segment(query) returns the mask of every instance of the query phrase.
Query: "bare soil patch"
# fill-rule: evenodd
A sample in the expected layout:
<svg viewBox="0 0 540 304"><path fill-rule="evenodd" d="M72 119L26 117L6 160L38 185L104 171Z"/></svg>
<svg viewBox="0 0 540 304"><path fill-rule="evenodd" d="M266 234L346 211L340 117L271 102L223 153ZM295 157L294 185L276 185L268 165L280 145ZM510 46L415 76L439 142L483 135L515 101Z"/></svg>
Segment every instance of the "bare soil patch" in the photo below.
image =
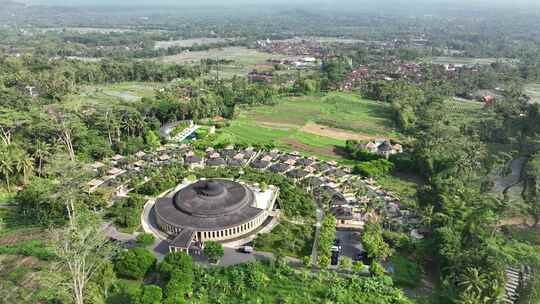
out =
<svg viewBox="0 0 540 304"><path fill-rule="evenodd" d="M318 124L317 123L309 122L305 126L301 128L301 131L308 133L331 138L342 140L369 140L374 139L374 137L359 133L356 133L348 131L333 128Z"/></svg>
<svg viewBox="0 0 540 304"><path fill-rule="evenodd" d="M295 150L307 152L321 155L325 155L335 157L339 157L340 155L335 147L315 147L305 144L302 143L295 139L291 138L285 138L281 139L281 141L286 144L290 146Z"/></svg>

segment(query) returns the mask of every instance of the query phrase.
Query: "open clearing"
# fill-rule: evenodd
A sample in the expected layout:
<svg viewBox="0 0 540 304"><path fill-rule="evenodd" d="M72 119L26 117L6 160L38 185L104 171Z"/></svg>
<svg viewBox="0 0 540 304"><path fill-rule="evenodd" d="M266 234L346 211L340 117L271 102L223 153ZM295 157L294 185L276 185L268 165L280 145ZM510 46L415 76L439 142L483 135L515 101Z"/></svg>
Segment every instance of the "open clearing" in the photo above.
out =
<svg viewBox="0 0 540 304"><path fill-rule="evenodd" d="M144 97L153 97L155 94L155 90L159 85L155 83L141 82L123 82L125 83L120 83L108 85L84 86L78 94L69 97L66 102L75 108L79 108L83 106L87 106L109 104L114 104L139 101Z"/></svg>
<svg viewBox="0 0 540 304"><path fill-rule="evenodd" d="M305 125L305 126L301 128L301 131L308 133L326 137L334 138L342 140L363 140L370 139L371 137L356 133L353 132L336 129L310 122Z"/></svg>
<svg viewBox="0 0 540 304"><path fill-rule="evenodd" d="M340 147L344 146L346 139L356 139L397 138L401 137L395 130L392 125L390 108L387 104L363 99L354 94L338 93L333 93L322 96L292 97L279 100L275 106L259 106L242 110L237 119L232 121L230 126L221 130L217 142L224 143L273 144L279 148L313 154L323 157L336 159L340 158Z"/></svg>
<svg viewBox="0 0 540 304"><path fill-rule="evenodd" d="M201 45L204 44L210 44L231 41L235 39L217 38L213 38L203 37L201 38L186 39L180 40L162 41L158 41L154 44L156 49L164 49L172 47L191 47L197 44Z"/></svg>
<svg viewBox="0 0 540 304"><path fill-rule="evenodd" d="M477 64L482 65L486 65L494 63L498 61L505 62L512 62L512 60L505 58L479 58L459 57L434 57L429 59L426 61L430 61L434 64L454 64L471 65L475 65Z"/></svg>
<svg viewBox="0 0 540 304"><path fill-rule="evenodd" d="M533 83L525 86L525 93L531 98L530 102L535 103L540 103L540 83Z"/></svg>
<svg viewBox="0 0 540 304"><path fill-rule="evenodd" d="M181 54L161 57L156 59L161 62L168 63L185 63L196 62L205 59L216 59L232 60L239 64L246 65L252 65L261 64L272 58L279 58L283 57L282 55L270 54L243 47L226 47L228 48L210 49L212 50L203 51L185 52Z"/></svg>

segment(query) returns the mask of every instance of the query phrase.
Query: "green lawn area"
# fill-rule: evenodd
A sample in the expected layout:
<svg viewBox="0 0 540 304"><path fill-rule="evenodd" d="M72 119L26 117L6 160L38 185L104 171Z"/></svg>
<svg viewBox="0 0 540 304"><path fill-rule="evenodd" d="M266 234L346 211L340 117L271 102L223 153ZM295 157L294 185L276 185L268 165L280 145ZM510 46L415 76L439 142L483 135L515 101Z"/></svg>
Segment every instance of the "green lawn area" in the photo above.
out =
<svg viewBox="0 0 540 304"><path fill-rule="evenodd" d="M525 93L531 98L531 102L538 103L540 103L540 83L533 83L525 85Z"/></svg>
<svg viewBox="0 0 540 304"><path fill-rule="evenodd" d="M219 130L219 135L216 143L272 144L286 150L293 150L328 158L339 159L339 147L342 147L347 139L399 138L399 134L392 126L390 107L386 104L363 99L354 94L338 93L330 93L323 96L290 97L279 100L276 105L247 108L241 111L238 117L232 121L229 127Z"/></svg>
<svg viewBox="0 0 540 304"><path fill-rule="evenodd" d="M456 125L463 125L477 122L486 117L485 111L483 110L484 104L479 102L465 102L453 100L447 100L445 103L446 107L448 110L447 114L451 122Z"/></svg>
<svg viewBox="0 0 540 304"><path fill-rule="evenodd" d="M540 229L529 228L512 226L506 226L507 232L508 237L515 240L529 243L540 247Z"/></svg>
<svg viewBox="0 0 540 304"><path fill-rule="evenodd" d="M431 58L426 58L427 62L431 62L434 64L454 64L473 65L477 64L482 65L486 65L494 63L498 61L511 62L511 60L506 58L481 58L459 57L433 57Z"/></svg>
<svg viewBox="0 0 540 304"><path fill-rule="evenodd" d="M400 199L402 203L414 207L416 204L416 198L417 186L422 182L420 177L406 175L397 173L398 174L383 176L377 178L377 183L384 189L391 192L395 193Z"/></svg>
<svg viewBox="0 0 540 304"><path fill-rule="evenodd" d="M308 224L302 225L294 224L287 221L282 221L269 233L258 235L254 242L257 251L272 252L278 248L282 250L284 255L300 258L311 255L313 241L314 231L312 226Z"/></svg>
<svg viewBox="0 0 540 304"><path fill-rule="evenodd" d="M404 287L414 288L420 286L421 282L422 274L421 267L417 263L402 255L396 254L391 258L392 264L394 268L394 272L392 278L397 286Z"/></svg>
<svg viewBox="0 0 540 304"><path fill-rule="evenodd" d="M13 203L11 202L16 194L16 192L15 191L9 192L3 188L0 187L0 205Z"/></svg>
<svg viewBox="0 0 540 304"><path fill-rule="evenodd" d="M197 63L204 59L212 59L217 60L221 59L226 60L231 60L234 62L227 64L220 65L220 77L226 78L230 78L236 75L244 76L258 65L266 64L268 59L278 59L286 57L286 55L265 53L254 49L250 49L243 47L226 47L224 48L219 48L202 51L186 52L174 55L161 57L154 59L159 62L180 64Z"/></svg>
<svg viewBox="0 0 540 304"><path fill-rule="evenodd" d="M66 99L66 103L70 104L73 108L77 109L86 106L109 104L114 104L138 101L144 97L153 97L155 94L155 90L159 85L158 83L138 82L123 82L114 84L100 85L83 86L80 92L71 96Z"/></svg>

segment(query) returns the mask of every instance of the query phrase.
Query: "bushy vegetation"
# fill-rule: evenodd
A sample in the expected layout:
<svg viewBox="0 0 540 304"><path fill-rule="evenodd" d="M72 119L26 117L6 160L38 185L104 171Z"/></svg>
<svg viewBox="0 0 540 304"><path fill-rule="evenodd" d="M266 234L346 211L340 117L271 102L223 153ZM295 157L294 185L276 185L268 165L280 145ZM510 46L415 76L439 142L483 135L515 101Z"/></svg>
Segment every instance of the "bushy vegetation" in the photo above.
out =
<svg viewBox="0 0 540 304"><path fill-rule="evenodd" d="M146 249L137 247L123 251L121 251L114 259L114 263L115 271L119 276L130 279L142 279L151 268L155 266L156 259L152 252L151 252Z"/></svg>
<svg viewBox="0 0 540 304"><path fill-rule="evenodd" d="M13 244L5 245L0 245L0 254L6 254L28 256L35 257L44 260L50 260L55 257L54 252L45 244L41 241L37 240L31 240L29 241L25 241Z"/></svg>
<svg viewBox="0 0 540 304"><path fill-rule="evenodd" d="M370 178L383 176L391 172L394 167L393 163L385 159L379 159L363 162L354 166L353 171L354 174L358 174L364 177L370 177Z"/></svg>
<svg viewBox="0 0 540 304"><path fill-rule="evenodd" d="M147 233L142 233L137 236L136 241L139 246L146 247L154 244L155 240L155 238L153 234Z"/></svg>
<svg viewBox="0 0 540 304"><path fill-rule="evenodd" d="M259 234L254 241L254 246L257 251L273 252L278 251L283 255L301 258L302 257L310 255L312 248L314 231L312 225L304 225L294 224L286 220L282 220L277 226L273 228L271 232L263 234Z"/></svg>
<svg viewBox="0 0 540 304"><path fill-rule="evenodd" d="M322 221L321 224L319 240L317 251L318 257L317 263L320 268L326 268L330 265L331 259L331 248L333 245L336 238L336 218L332 215L326 215Z"/></svg>

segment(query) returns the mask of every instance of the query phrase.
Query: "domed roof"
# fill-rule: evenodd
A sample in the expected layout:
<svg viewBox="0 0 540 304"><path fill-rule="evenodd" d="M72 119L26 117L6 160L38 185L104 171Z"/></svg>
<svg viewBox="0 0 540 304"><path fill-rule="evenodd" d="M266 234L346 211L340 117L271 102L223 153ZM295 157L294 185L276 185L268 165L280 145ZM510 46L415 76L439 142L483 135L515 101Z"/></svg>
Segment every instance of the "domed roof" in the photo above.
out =
<svg viewBox="0 0 540 304"><path fill-rule="evenodd" d="M254 207L255 195L249 187L234 181L221 179L211 179L209 180L201 180L190 185L176 192L157 199L154 208L156 219L160 222L181 229L203 230L204 231L234 227L241 224L246 223L260 215L264 210Z"/></svg>
<svg viewBox="0 0 540 304"><path fill-rule="evenodd" d="M221 216L233 213L245 207L249 204L252 197L245 186L233 181L227 180L214 179L212 180L201 180L182 189L175 194L173 200L176 208L192 216L201 217L210 217Z"/></svg>

